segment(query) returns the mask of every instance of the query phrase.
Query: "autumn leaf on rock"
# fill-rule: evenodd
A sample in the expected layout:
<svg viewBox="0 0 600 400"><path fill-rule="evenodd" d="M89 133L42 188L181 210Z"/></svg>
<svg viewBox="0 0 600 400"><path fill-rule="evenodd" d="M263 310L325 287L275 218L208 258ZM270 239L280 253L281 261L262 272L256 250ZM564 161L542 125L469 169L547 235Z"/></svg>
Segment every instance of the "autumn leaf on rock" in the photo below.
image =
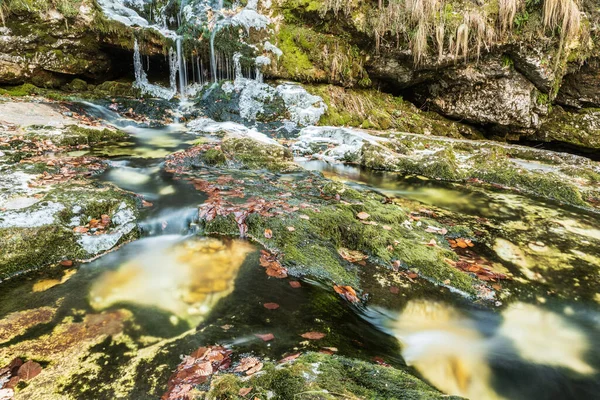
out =
<svg viewBox="0 0 600 400"><path fill-rule="evenodd" d="M290 355L283 358L284 359L279 360L279 363L283 363L292 361L298 358L301 354L302 353L296 353L291 355Z"/></svg>
<svg viewBox="0 0 600 400"><path fill-rule="evenodd" d="M244 397L248 395L253 389L253 387L248 387L250 388L241 388L238 393L239 396Z"/></svg>
<svg viewBox="0 0 600 400"><path fill-rule="evenodd" d="M369 218L371 216L367 213L365 212L361 212L356 215L358 219L363 220L365 220Z"/></svg>
<svg viewBox="0 0 600 400"><path fill-rule="evenodd" d="M236 372L245 372L246 375L252 375L257 372L261 370L263 366L262 362L256 358L252 357L246 357L241 360L239 365L233 370Z"/></svg>
<svg viewBox="0 0 600 400"><path fill-rule="evenodd" d="M303 338L311 340L319 340L325 337L327 335L323 333L311 331L312 332L307 332L301 335Z"/></svg>
<svg viewBox="0 0 600 400"><path fill-rule="evenodd" d="M354 263L365 260L369 257L368 256L360 252L361 251L350 250L346 248L339 248L338 250L338 254L344 259L350 262Z"/></svg>
<svg viewBox="0 0 600 400"><path fill-rule="evenodd" d="M31 379L35 377L41 373L42 369L41 365L37 363L30 360L21 365L18 371L19 378L26 381Z"/></svg>
<svg viewBox="0 0 600 400"><path fill-rule="evenodd" d="M333 287L335 292L341 295L349 301L355 303L353 302L358 302L360 301L358 297L357 296L356 291L350 286L337 286L337 285Z"/></svg>

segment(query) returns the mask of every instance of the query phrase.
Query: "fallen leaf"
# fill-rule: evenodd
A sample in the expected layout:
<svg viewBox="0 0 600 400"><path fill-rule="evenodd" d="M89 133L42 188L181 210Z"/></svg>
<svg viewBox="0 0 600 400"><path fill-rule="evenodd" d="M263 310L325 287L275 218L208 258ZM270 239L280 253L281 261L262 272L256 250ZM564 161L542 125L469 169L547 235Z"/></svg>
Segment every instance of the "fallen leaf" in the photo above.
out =
<svg viewBox="0 0 600 400"><path fill-rule="evenodd" d="M298 216L300 217L299 218L306 220L310 220L310 217L308 215L302 214Z"/></svg>
<svg viewBox="0 0 600 400"><path fill-rule="evenodd" d="M260 360L254 357L246 357L241 359L239 365L233 370L236 372L245 372L247 376L255 373L262 369L263 365Z"/></svg>
<svg viewBox="0 0 600 400"><path fill-rule="evenodd" d="M263 306L267 309L271 310L275 310L279 308L280 307L279 304L275 303L264 303Z"/></svg>
<svg viewBox="0 0 600 400"><path fill-rule="evenodd" d="M289 232L294 232L295 230L296 229L292 226L288 226L287 229Z"/></svg>
<svg viewBox="0 0 600 400"><path fill-rule="evenodd" d="M18 373L18 377L26 381L31 379L35 377L41 373L42 369L41 365L37 363L30 360L26 362L19 368Z"/></svg>
<svg viewBox="0 0 600 400"><path fill-rule="evenodd" d="M273 340L275 338L273 334L271 333L267 333L269 334L255 334L255 336L266 342L269 341Z"/></svg>
<svg viewBox="0 0 600 400"><path fill-rule="evenodd" d="M154 206L152 205L154 204L145 200L142 200L142 206L146 208Z"/></svg>
<svg viewBox="0 0 600 400"><path fill-rule="evenodd" d="M60 265L64 267L69 267L73 266L73 261L69 260L64 260L60 262Z"/></svg>
<svg viewBox="0 0 600 400"><path fill-rule="evenodd" d="M311 331L312 332L307 332L301 335L303 338L311 340L319 340L325 337L327 335L323 333Z"/></svg>
<svg viewBox="0 0 600 400"><path fill-rule="evenodd" d="M244 397L250 393L253 389L253 387L248 387L250 388L241 388L238 393L238 395Z"/></svg>
<svg viewBox="0 0 600 400"><path fill-rule="evenodd" d="M90 230L88 228L81 226L77 227L76 227L72 230L76 233L86 233Z"/></svg>
<svg viewBox="0 0 600 400"><path fill-rule="evenodd" d="M299 288L301 287L301 283L297 281L290 281L289 283L292 288Z"/></svg>
<svg viewBox="0 0 600 400"><path fill-rule="evenodd" d="M361 212L356 215L358 219L363 220L365 220L369 218L371 216L367 213L365 212Z"/></svg>
<svg viewBox="0 0 600 400"><path fill-rule="evenodd" d="M354 303L355 302L359 302L360 300L357 295L355 290L350 286L340 286L334 285L333 289L337 293L341 295L349 301Z"/></svg>
<svg viewBox="0 0 600 400"><path fill-rule="evenodd" d="M283 363L292 361L298 358L301 354L302 353L296 353L285 357L279 361L279 363Z"/></svg>
<svg viewBox="0 0 600 400"><path fill-rule="evenodd" d="M344 259L352 263L353 263L365 260L369 257L359 251L347 249L342 247L338 249L338 254Z"/></svg>
<svg viewBox="0 0 600 400"><path fill-rule="evenodd" d="M391 231L392 229L393 228L387 225L383 225L382 227L384 230Z"/></svg>
<svg viewBox="0 0 600 400"><path fill-rule="evenodd" d="M399 288L395 286L391 286L389 289L392 294L398 294L399 292Z"/></svg>
<svg viewBox="0 0 600 400"><path fill-rule="evenodd" d="M264 234L265 238L270 239L272 238L273 234L271 229L265 229Z"/></svg>

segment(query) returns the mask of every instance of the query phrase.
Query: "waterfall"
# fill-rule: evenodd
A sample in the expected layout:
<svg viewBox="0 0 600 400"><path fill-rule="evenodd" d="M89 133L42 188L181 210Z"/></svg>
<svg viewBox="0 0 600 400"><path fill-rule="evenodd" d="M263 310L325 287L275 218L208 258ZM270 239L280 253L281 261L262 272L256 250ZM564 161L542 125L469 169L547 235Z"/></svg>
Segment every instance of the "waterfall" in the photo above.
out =
<svg viewBox="0 0 600 400"><path fill-rule="evenodd" d="M217 76L217 68L215 52L214 47L214 42L216 34L218 30L218 25L215 27L211 33L210 42L210 53L211 65L211 69L213 80L215 83L218 81Z"/></svg>
<svg viewBox="0 0 600 400"><path fill-rule="evenodd" d="M174 51L173 48L169 48L169 58L170 80L170 86L171 90L175 93L177 92L177 83L176 76L178 69L178 59L177 55Z"/></svg>
<svg viewBox="0 0 600 400"><path fill-rule="evenodd" d="M181 100L186 100L186 91L188 82L187 75L187 68L185 58L183 54L182 43L181 35L176 38L177 59L177 63L179 78L179 91Z"/></svg>
<svg viewBox="0 0 600 400"><path fill-rule="evenodd" d="M242 56L240 52L236 52L233 57L235 72L235 82L244 78L243 76L241 62L240 60Z"/></svg>
<svg viewBox="0 0 600 400"><path fill-rule="evenodd" d="M140 89L143 94L148 94L155 97L164 98L168 100L172 99L177 91L172 88L168 89L158 85L151 84L148 79L146 72L143 67L143 64L139 46L137 39L134 40L134 73L135 79L134 86ZM173 79L173 71L170 72Z"/></svg>

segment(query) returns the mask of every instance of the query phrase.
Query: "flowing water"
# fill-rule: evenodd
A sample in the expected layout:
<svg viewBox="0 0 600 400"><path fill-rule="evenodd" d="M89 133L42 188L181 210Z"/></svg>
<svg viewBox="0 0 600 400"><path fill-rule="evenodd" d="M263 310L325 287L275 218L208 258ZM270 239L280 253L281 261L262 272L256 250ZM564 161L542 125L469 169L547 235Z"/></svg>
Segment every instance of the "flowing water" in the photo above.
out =
<svg viewBox="0 0 600 400"><path fill-rule="evenodd" d="M543 263L565 262L569 268L549 274L528 293L515 292L512 304L494 311L421 279L395 293L381 288L377 273L364 273L362 287L375 294L365 307L347 303L318 282L302 281L300 288L292 288L287 280L270 279L259 266L259 248L245 240L206 237L197 234L198 206L206 200L206 195L162 169L163 156L190 146L198 138L180 124L152 128L121 117L109 109L90 103L81 104L87 112L132 134L132 141L123 145L94 148L91 154L108 158L109 169L96 179L111 182L122 188L142 195L154 205L145 210L140 224L142 238L77 269L53 269L3 283L0 295L0 327L22 316L44 314L44 322L27 331L0 335L0 351L45 346L42 359L74 362L69 356L100 319L103 330L118 325L118 333L128 339L127 345L105 342L99 348L108 355L102 370L108 372L92 377L83 374L61 387L64 394L81 395L83 388L94 387L87 398L110 398L115 394L100 391L105 382L115 378L110 373L140 362L130 353L145 354L160 344L162 351L158 360L144 364L148 377L135 382L135 391L144 399L156 379L163 388L172 368L179 363L179 357L202 345L217 343L232 347L236 353L251 353L276 359L295 351L335 347L339 354L364 359L383 358L393 366L413 368L413 372L443 391L475 399L588 399L600 393L600 315L597 303L590 302L598 285L597 276L587 285L583 280L569 301L543 293L549 283L568 291L570 275L580 277L592 270L597 274L599 217L523 196L368 171L316 161L302 162L303 167L323 172L326 176L410 202L470 218L490 219L499 236L485 254L501 267L526 277L544 270ZM526 229L534 249L515 253L512 233ZM300 334L309 331L327 332L327 336L319 343L301 343ZM541 224L549 218L557 223L555 231L529 229L531 225ZM79 322L86 327L73 344L67 339ZM273 333L278 340L264 342L255 335ZM277 303L280 307L277 313L262 306L266 303Z"/></svg>

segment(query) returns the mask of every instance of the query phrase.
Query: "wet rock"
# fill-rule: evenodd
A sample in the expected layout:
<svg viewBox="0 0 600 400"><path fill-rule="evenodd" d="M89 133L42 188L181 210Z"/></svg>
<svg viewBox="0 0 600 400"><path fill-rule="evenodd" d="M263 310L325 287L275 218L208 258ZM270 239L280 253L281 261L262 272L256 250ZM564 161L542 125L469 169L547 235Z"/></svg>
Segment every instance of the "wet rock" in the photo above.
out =
<svg viewBox="0 0 600 400"><path fill-rule="evenodd" d="M573 111L566 110L559 106L555 106L547 119L536 133L529 137L533 140L537 140L547 142L561 142L588 149L596 149L600 148L600 108L583 108L579 110Z"/></svg>
<svg viewBox="0 0 600 400"><path fill-rule="evenodd" d="M597 166L589 160L579 157L516 146L441 138L437 138L406 134L390 134L382 137L370 132L345 128L311 127L302 130L293 148L297 153L331 161L335 160L356 163L374 169L388 170L443 180L465 182L484 182L504 188L533 193L544 197L579 206L595 208L599 193L594 183L597 175Z"/></svg>

